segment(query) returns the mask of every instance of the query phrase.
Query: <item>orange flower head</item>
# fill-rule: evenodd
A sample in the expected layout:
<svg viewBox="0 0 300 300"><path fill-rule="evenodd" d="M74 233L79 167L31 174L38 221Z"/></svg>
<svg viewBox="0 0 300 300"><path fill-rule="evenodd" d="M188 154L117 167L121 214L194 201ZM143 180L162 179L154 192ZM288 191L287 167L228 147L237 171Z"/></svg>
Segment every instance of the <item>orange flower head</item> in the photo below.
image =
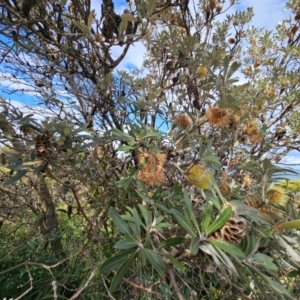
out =
<svg viewBox="0 0 300 300"><path fill-rule="evenodd" d="M164 154L158 154L152 151L148 151L139 155L139 163L142 164L146 160L145 164L142 167L138 174L138 178L142 180L147 186L152 185L158 185L162 184L165 180L164 169L164 165L166 161L166 155Z"/></svg>
<svg viewBox="0 0 300 300"><path fill-rule="evenodd" d="M244 132L249 138L252 145L256 145L257 143L261 142L262 138L256 122L255 121L251 121L251 122L244 126Z"/></svg>
<svg viewBox="0 0 300 300"><path fill-rule="evenodd" d="M177 115L174 119L174 120L177 124L178 126L181 130L190 128L193 124L193 122L191 118L186 114L181 114Z"/></svg>
<svg viewBox="0 0 300 300"><path fill-rule="evenodd" d="M252 180L249 174L246 174L243 178L243 183L246 188L247 188L251 187L252 183Z"/></svg>
<svg viewBox="0 0 300 300"><path fill-rule="evenodd" d="M226 126L229 122L228 114L226 110L222 108L214 107L210 107L206 114L209 123L213 126L217 126L222 127Z"/></svg>

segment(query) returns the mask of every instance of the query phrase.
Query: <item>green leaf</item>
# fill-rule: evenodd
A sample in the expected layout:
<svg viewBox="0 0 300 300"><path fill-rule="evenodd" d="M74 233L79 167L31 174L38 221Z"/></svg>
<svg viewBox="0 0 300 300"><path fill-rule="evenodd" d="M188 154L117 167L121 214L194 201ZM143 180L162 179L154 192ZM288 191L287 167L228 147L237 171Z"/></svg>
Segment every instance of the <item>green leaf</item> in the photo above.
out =
<svg viewBox="0 0 300 300"><path fill-rule="evenodd" d="M253 255L252 258L254 264L264 267L266 269L273 271L277 271L278 269L278 268L273 262L273 261L272 257L270 257L264 254L260 253L257 253Z"/></svg>
<svg viewBox="0 0 300 300"><path fill-rule="evenodd" d="M176 267L183 271L185 271L186 268L185 267L181 262L170 255L166 254L163 254L164 256L165 257L171 261Z"/></svg>
<svg viewBox="0 0 300 300"><path fill-rule="evenodd" d="M211 204L210 200L206 206L203 205L202 228L202 229L205 233L209 227L210 224L212 219L213 209L212 202Z"/></svg>
<svg viewBox="0 0 300 300"><path fill-rule="evenodd" d="M210 191L205 191L204 196L205 194L206 199L212 203L220 212L221 209L220 203L219 201L215 194L214 194Z"/></svg>
<svg viewBox="0 0 300 300"><path fill-rule="evenodd" d="M237 259L240 258L246 258L245 253L234 245L224 241L220 240L209 240L208 242L214 246L215 248L219 248L226 252Z"/></svg>
<svg viewBox="0 0 300 300"><path fill-rule="evenodd" d="M215 248L210 244L206 243L207 244L201 244L199 248L201 250L205 253L206 253L211 256L219 269L226 279L229 279L227 274L219 258L219 254L217 253Z"/></svg>
<svg viewBox="0 0 300 300"><path fill-rule="evenodd" d="M235 211L237 215L243 215L248 217L252 219L253 221L258 222L264 223L269 225L273 223L272 221L255 208L245 204L245 203L242 202L237 200L232 200L231 203L233 211Z"/></svg>
<svg viewBox="0 0 300 300"><path fill-rule="evenodd" d="M223 72L225 78L227 75L229 64L230 60L229 62L229 59L227 55L224 57L223 66Z"/></svg>
<svg viewBox="0 0 300 300"><path fill-rule="evenodd" d="M106 274L118 268L127 258L130 253L132 253L132 249L131 251L122 252L122 253L112 257L105 261L101 266L99 270L100 274Z"/></svg>
<svg viewBox="0 0 300 300"><path fill-rule="evenodd" d="M159 274L162 278L164 278L166 269L165 264L161 257L156 253L153 251L149 249L141 249L142 253L143 251L147 259L154 268Z"/></svg>
<svg viewBox="0 0 300 300"><path fill-rule="evenodd" d="M227 72L225 81L229 81L227 80L240 68L241 64L237 62L233 62L230 67L228 73Z"/></svg>
<svg viewBox="0 0 300 300"><path fill-rule="evenodd" d="M136 143L134 139L134 138L127 134L117 129L112 129L111 131L113 138L114 136L117 140L127 142L130 144L128 145L135 145Z"/></svg>
<svg viewBox="0 0 300 300"><path fill-rule="evenodd" d="M145 222L146 227L149 227L152 223L152 216L150 212L151 211L148 211L146 207L141 204L138 204L140 210L145 221Z"/></svg>
<svg viewBox="0 0 300 300"><path fill-rule="evenodd" d="M162 242L161 243L159 247L160 248L174 247L174 246L185 243L187 239L184 237L176 237L172 238L165 240Z"/></svg>
<svg viewBox="0 0 300 300"><path fill-rule="evenodd" d="M125 188L123 189L127 190L129 186L134 180L135 179L131 176L129 177L125 177L116 182L114 186L117 188Z"/></svg>
<svg viewBox="0 0 300 300"><path fill-rule="evenodd" d="M218 248L213 248L215 249L218 256L221 261L226 268L228 270L236 276L238 277L238 273L233 263L231 258L227 256L227 254L220 249Z"/></svg>
<svg viewBox="0 0 300 300"><path fill-rule="evenodd" d="M189 214L189 216L192 220L200 236L200 231L197 219L196 218L196 214L195 216L194 210L192 206L191 201L186 190L187 189L183 189L183 193L185 204L186 207Z"/></svg>
<svg viewBox="0 0 300 300"><path fill-rule="evenodd" d="M127 145L122 145L117 148L119 149L117 150L126 152L129 151L134 150L136 147L131 146Z"/></svg>
<svg viewBox="0 0 300 300"><path fill-rule="evenodd" d="M3 186L9 185L14 183L20 179L27 173L27 169L24 169L20 170L13 176L3 182Z"/></svg>
<svg viewBox="0 0 300 300"><path fill-rule="evenodd" d="M42 160L37 160L35 161L30 161L22 163L23 166L31 166L37 164L45 162Z"/></svg>
<svg viewBox="0 0 300 300"><path fill-rule="evenodd" d="M114 223L120 232L125 235L130 236L131 236L131 233L129 228L125 221L124 221L114 207L110 207L110 213L112 217Z"/></svg>
<svg viewBox="0 0 300 300"><path fill-rule="evenodd" d="M249 265L248 267L258 274L261 278L265 280L270 287L278 293L282 295L284 295L289 299L293 300L294 299L286 289L280 285L280 283L271 279L271 278L267 276L263 273L258 270L258 269L253 266Z"/></svg>
<svg viewBox="0 0 300 300"><path fill-rule="evenodd" d="M88 19L88 26L89 32L91 32L92 24L95 12L94 8L90 13Z"/></svg>
<svg viewBox="0 0 300 300"><path fill-rule="evenodd" d="M232 207L230 206L226 208L220 215L208 228L206 234L208 235L214 232L223 226L228 220L231 217L232 213Z"/></svg>
<svg viewBox="0 0 300 300"><path fill-rule="evenodd" d="M140 241L141 237L140 232L141 228L141 224L142 224L141 220L138 214L138 212L136 208L134 208L133 211L134 225L138 236L135 238L138 238Z"/></svg>
<svg viewBox="0 0 300 300"><path fill-rule="evenodd" d="M295 220L291 221L283 223L276 225L276 229L280 230L283 229L296 229L300 228L300 220Z"/></svg>
<svg viewBox="0 0 300 300"><path fill-rule="evenodd" d="M162 136L161 135L161 133L159 132L150 132L148 133L144 136L143 136L142 140L149 138L158 137Z"/></svg>
<svg viewBox="0 0 300 300"><path fill-rule="evenodd" d="M131 14L127 13L123 13L125 14L121 14L120 16L122 20L127 21L138 22L138 19Z"/></svg>
<svg viewBox="0 0 300 300"><path fill-rule="evenodd" d="M199 237L195 237L194 239L193 237L190 248L191 249L191 253L193 256L197 255L201 241Z"/></svg>
<svg viewBox="0 0 300 300"><path fill-rule="evenodd" d="M193 227L189 220L186 219L184 215L181 214L181 213L174 209L170 210L177 221L182 227L184 229L193 237L195 237L197 236L195 232L194 231Z"/></svg>
<svg viewBox="0 0 300 300"><path fill-rule="evenodd" d="M134 247L137 247L137 242L135 240L131 239L125 239L118 241L114 246L114 248L122 250L126 250L130 249Z"/></svg>
<svg viewBox="0 0 300 300"><path fill-rule="evenodd" d="M89 28L84 24L83 25L80 21L72 20L73 23L83 31L83 33L88 35L89 34L90 34Z"/></svg>
<svg viewBox="0 0 300 300"><path fill-rule="evenodd" d="M137 252L136 252L128 255L127 258L122 264L117 271L114 277L110 286L110 291L113 292L117 289L124 276L132 264L136 256Z"/></svg>
<svg viewBox="0 0 300 300"><path fill-rule="evenodd" d="M156 0L149 0L148 2L147 13L148 17L153 12L156 6Z"/></svg>

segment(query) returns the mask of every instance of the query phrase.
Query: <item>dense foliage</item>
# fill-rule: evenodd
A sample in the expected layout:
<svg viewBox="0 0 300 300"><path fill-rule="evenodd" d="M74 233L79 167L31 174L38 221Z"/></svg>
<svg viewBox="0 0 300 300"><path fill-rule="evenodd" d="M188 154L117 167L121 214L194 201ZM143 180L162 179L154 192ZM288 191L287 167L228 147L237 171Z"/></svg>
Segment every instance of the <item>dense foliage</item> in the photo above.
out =
<svg viewBox="0 0 300 300"><path fill-rule="evenodd" d="M300 151L299 84L300 40L300 1L290 0L286 5L292 16L278 25L274 33L248 25L254 13L251 8L229 15L228 10L236 1L203 0L199 1L178 0L156 1L135 0L123 2L124 13L118 14L118 7L110 0L103 0L100 16L88 0L0 0L0 25L1 81L10 83L2 91L12 95L32 95L32 102L26 108L4 98L0 99L0 139L1 147L0 190L0 297L32 299L290 299L299 294L300 255L298 193L284 182L278 183L278 178L291 171L275 166L291 150ZM120 67L129 51L142 44L146 51L141 68Z"/></svg>

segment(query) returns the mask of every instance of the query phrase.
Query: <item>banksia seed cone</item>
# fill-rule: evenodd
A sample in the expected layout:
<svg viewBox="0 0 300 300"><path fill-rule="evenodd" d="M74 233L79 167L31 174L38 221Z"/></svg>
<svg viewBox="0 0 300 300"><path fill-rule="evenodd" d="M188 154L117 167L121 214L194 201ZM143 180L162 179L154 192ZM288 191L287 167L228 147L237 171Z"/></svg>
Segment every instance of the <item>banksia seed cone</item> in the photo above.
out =
<svg viewBox="0 0 300 300"><path fill-rule="evenodd" d="M188 115L184 114L181 114L177 115L174 119L174 120L177 124L178 126L181 130L190 128L193 124L193 122L192 120Z"/></svg>
<svg viewBox="0 0 300 300"><path fill-rule="evenodd" d="M146 159L146 162L141 169L138 174L139 179L141 179L147 186L152 185L158 185L162 184L165 180L164 169L164 165L166 161L166 155L164 154L158 154L154 152L150 151L148 151L139 155L139 163L142 164Z"/></svg>
<svg viewBox="0 0 300 300"><path fill-rule="evenodd" d="M213 126L217 126L222 127L226 126L229 122L228 114L226 110L222 108L214 107L210 107L206 114L209 123Z"/></svg>
<svg viewBox="0 0 300 300"><path fill-rule="evenodd" d="M189 183L199 188L201 188L204 190L210 189L210 187L212 180L210 174L205 168L204 166L198 165L193 165L188 171L188 175L187 175Z"/></svg>
<svg viewBox="0 0 300 300"><path fill-rule="evenodd" d="M247 223L245 219L241 217L237 216L232 216L221 229L213 233L212 238L222 240L228 242L232 244L239 244L244 237L246 233L247 229Z"/></svg>
<svg viewBox="0 0 300 300"><path fill-rule="evenodd" d="M40 134L36 136L35 141L35 148L36 156L40 158L49 158L52 153L51 142L50 144L49 136L46 134Z"/></svg>

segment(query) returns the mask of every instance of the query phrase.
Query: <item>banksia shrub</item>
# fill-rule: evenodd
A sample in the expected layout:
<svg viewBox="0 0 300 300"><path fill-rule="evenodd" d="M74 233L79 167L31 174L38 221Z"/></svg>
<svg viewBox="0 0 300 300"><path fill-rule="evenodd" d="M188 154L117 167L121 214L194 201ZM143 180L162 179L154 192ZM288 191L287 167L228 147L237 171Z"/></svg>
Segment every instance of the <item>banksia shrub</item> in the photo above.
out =
<svg viewBox="0 0 300 300"><path fill-rule="evenodd" d="M181 130L190 128L193 124L193 122L192 120L188 115L184 114L181 114L177 115L174 119L174 120L177 124L178 126Z"/></svg>
<svg viewBox="0 0 300 300"><path fill-rule="evenodd" d="M162 184L165 180L164 169L164 165L166 161L166 155L164 154L158 154L152 151L148 151L139 155L139 161L140 165L144 163L144 164L138 174L138 178L142 180L147 186L152 185L158 185Z"/></svg>
<svg viewBox="0 0 300 300"><path fill-rule="evenodd" d="M197 164L198 165L194 165L190 168L189 168L187 177L190 184L195 186L204 190L210 189L210 187L212 180L210 173L206 170L204 166Z"/></svg>
<svg viewBox="0 0 300 300"><path fill-rule="evenodd" d="M211 238L225 241L232 244L239 244L246 234L247 230L247 223L245 219L241 217L237 216L232 216L226 223L222 228L212 234Z"/></svg>

